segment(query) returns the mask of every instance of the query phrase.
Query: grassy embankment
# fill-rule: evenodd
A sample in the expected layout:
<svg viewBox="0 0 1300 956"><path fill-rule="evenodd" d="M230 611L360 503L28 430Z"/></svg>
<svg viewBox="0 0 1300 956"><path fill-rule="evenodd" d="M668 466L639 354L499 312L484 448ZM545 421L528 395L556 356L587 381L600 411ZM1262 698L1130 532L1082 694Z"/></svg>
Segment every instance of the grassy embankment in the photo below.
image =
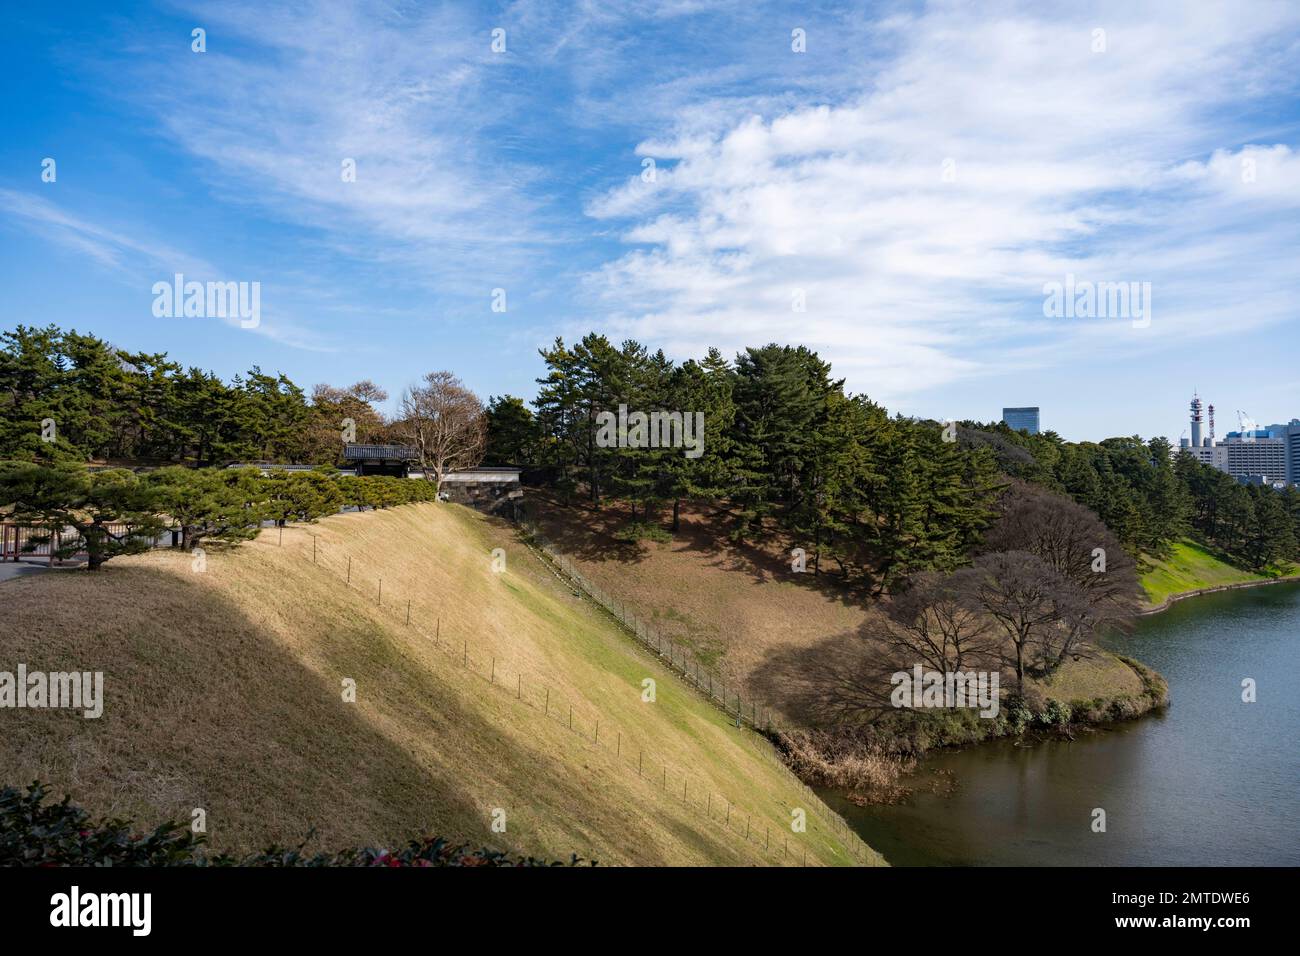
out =
<svg viewBox="0 0 1300 956"><path fill-rule="evenodd" d="M1190 539L1184 539L1174 545L1168 557L1162 558L1143 557L1141 582L1148 599L1148 610L1160 608L1175 598L1205 590L1247 585L1275 580L1294 573L1294 568L1271 568L1261 572L1248 570L1237 567L1203 545Z"/></svg>
<svg viewBox="0 0 1300 956"><path fill-rule="evenodd" d="M736 545L727 538L725 520L704 507L683 506L680 531L669 542L624 543L614 536L629 518L625 509L610 507L597 512L538 498L532 504L534 519L555 548L572 558L586 577L626 602L628 609L673 640L687 647L703 663L717 669L746 699L757 698L779 715L781 726L810 730L813 724L804 704L819 695L818 683L824 664L842 654L849 662L863 645L862 633L880 613L862 593L841 587L837 574L791 573L788 549L776 544ZM1148 708L1144 670L1098 648L1090 654L1068 662L1047 682L1033 682L1034 697L1072 705L1081 720L1101 720L1111 716L1131 716ZM989 733L989 721L970 721L960 735Z"/></svg>
<svg viewBox="0 0 1300 956"><path fill-rule="evenodd" d="M164 817L189 821L192 808L203 807L214 847L247 852L272 841L294 845L315 829L309 850L364 844L393 846L425 832L553 859L575 853L608 864L796 864L839 864L880 860L815 804L760 736L736 728L558 580L503 524L456 506L425 504L374 513L341 515L285 530L282 547L274 530L231 550L209 549L206 572L194 573L189 556L167 551L112 561L101 575L57 571L0 584L7 620L0 642L0 670L103 670L105 711L97 721L63 710L1 710L0 782L46 781L97 815L118 814L148 827ZM790 832L794 808L808 810L807 834ZM657 681L657 702L642 702L643 679ZM507 571L492 572L492 549L506 550ZM356 703L342 701L343 679L356 680ZM505 810L506 832L492 831L493 810Z"/></svg>

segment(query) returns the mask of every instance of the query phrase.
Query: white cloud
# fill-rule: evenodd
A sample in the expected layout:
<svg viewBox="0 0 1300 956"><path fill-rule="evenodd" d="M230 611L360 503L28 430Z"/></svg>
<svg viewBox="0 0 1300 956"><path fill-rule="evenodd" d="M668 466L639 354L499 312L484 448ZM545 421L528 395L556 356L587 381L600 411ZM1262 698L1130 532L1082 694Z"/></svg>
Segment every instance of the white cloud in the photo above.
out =
<svg viewBox="0 0 1300 956"><path fill-rule="evenodd" d="M761 115L694 104L680 134L651 132L637 152L658 157L657 182L627 181L588 202L589 216L620 223L631 250L589 276L589 289L616 314L614 329L696 353L709 343L731 348L774 340L800 342L822 350L855 387L889 399L974 375L1150 348L1174 338L1234 332L1291 317L1300 279L1280 251L1294 248L1300 226L1271 201L1297 202L1297 154L1285 145L1240 146L1251 134L1233 114L1285 93L1294 76L1296 10L1263 6L1246 18L1227 8L1105 6L1082 17L1071 6L979 9L944 4L878 25L894 43L892 58L857 75L855 93L829 89L825 98ZM1106 321L1065 323L1042 318L1042 285L1070 273L1095 280L1152 282L1155 317L1149 330ZM1106 28L1106 52L1092 52L1093 27ZM792 289L807 293L807 313L791 311ZM1241 182L1241 159L1254 161L1255 182ZM701 113L716 117L711 131L698 126Z"/></svg>
<svg viewBox="0 0 1300 956"><path fill-rule="evenodd" d="M213 274L215 270L202 259L191 256L163 243L141 240L121 230L107 227L81 216L70 213L54 202L32 193L0 188L0 208L7 216L57 243L89 257L103 267L116 271L123 271L148 263L150 267Z"/></svg>
<svg viewBox="0 0 1300 956"><path fill-rule="evenodd" d="M18 229L27 229L72 252L87 257L126 286L139 290L140 316L150 315L153 284L158 281L170 282L178 272L196 281L262 281L253 277L239 279L208 261L156 240L140 239L123 227L109 227L81 215L74 215L55 203L38 195L0 188L0 211ZM269 286L272 296L266 315L252 331L256 334L295 348L311 351L331 351L336 350L298 322L276 299L277 286L273 281ZM243 328L237 315L222 320L233 327Z"/></svg>
<svg viewBox="0 0 1300 956"><path fill-rule="evenodd" d="M530 247L552 241L537 225L540 204L530 192L539 174L512 151L506 119L517 110L525 92L513 85L517 62L489 51L490 32L475 21L472 9L321 1L289 9L242 3L192 8L208 32L208 53L153 61L138 73L131 95L148 107L168 138L201 160L221 199L252 204L275 220L308 227L338 254L405 269L419 281L448 288L464 281L467 270L500 271L525 267ZM343 161L355 161L355 182L343 181Z"/></svg>

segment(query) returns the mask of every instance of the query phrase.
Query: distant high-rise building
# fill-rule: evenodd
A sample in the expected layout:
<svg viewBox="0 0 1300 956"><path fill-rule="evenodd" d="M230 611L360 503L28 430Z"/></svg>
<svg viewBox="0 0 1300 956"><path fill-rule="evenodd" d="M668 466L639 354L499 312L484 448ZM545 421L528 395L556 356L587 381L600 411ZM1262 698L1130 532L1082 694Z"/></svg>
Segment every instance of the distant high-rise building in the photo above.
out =
<svg viewBox="0 0 1300 956"><path fill-rule="evenodd" d="M1286 481L1288 476L1287 444L1283 437L1275 436L1269 429L1251 429L1244 431L1229 432L1220 448L1225 449L1225 458L1222 465L1215 465L1234 477L1241 479L1257 476Z"/></svg>
<svg viewBox="0 0 1300 956"><path fill-rule="evenodd" d="M1286 461L1287 469L1285 477L1288 483L1295 485L1300 485L1300 419L1292 419L1288 424L1276 424L1268 426L1268 430L1273 436L1281 439L1284 443L1286 450Z"/></svg>
<svg viewBox="0 0 1300 956"><path fill-rule="evenodd" d="M1203 439L1201 435L1201 401L1195 395L1191 403L1191 440L1181 439L1179 451L1242 481L1273 484L1281 482L1300 485L1300 419L1293 419L1287 424L1275 424L1262 429L1243 415L1244 428L1228 433L1222 441L1214 442L1212 433Z"/></svg>
<svg viewBox="0 0 1300 956"><path fill-rule="evenodd" d="M1038 434L1040 430L1040 407L1013 407L1002 409L1002 421L1012 429L1025 432L1032 435Z"/></svg>

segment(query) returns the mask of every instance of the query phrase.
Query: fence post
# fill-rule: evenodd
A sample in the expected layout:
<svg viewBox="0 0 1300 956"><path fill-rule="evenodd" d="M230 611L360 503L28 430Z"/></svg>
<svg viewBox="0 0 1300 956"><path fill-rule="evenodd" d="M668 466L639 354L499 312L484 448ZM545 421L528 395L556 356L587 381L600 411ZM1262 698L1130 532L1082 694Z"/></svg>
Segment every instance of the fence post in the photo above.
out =
<svg viewBox="0 0 1300 956"><path fill-rule="evenodd" d="M313 564L317 563L317 539L315 535L313 535Z"/></svg>
<svg viewBox="0 0 1300 956"><path fill-rule="evenodd" d="M490 684L494 684L495 670L495 659L494 655L491 659Z"/></svg>
<svg viewBox="0 0 1300 956"><path fill-rule="evenodd" d="M518 675L517 692L517 699L521 699L522 683L522 674Z"/></svg>
<svg viewBox="0 0 1300 956"><path fill-rule="evenodd" d="M568 725L570 730L572 730L572 704L570 704L569 709Z"/></svg>
<svg viewBox="0 0 1300 956"><path fill-rule="evenodd" d="M350 586L350 574L351 570L352 558L349 556L347 560L347 571L346 584Z"/></svg>
<svg viewBox="0 0 1300 956"><path fill-rule="evenodd" d="M638 775L641 776L642 774L643 754L643 750L638 750Z"/></svg>
<svg viewBox="0 0 1300 956"><path fill-rule="evenodd" d="M411 601L412 600L408 599L406 613L406 619L405 623L409 626L410 622L410 615Z"/></svg>
<svg viewBox="0 0 1300 956"><path fill-rule="evenodd" d="M549 686L545 690L545 700L544 711L546 716L549 716Z"/></svg>
<svg viewBox="0 0 1300 956"><path fill-rule="evenodd" d="M382 577L380 577L378 583L378 590L377 605L382 607Z"/></svg>

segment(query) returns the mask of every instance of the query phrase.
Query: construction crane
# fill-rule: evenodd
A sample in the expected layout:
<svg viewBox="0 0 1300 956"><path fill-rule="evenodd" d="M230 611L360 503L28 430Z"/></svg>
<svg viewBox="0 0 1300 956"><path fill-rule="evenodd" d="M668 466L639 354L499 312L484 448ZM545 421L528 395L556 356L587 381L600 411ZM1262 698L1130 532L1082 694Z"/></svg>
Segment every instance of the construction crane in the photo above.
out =
<svg viewBox="0 0 1300 956"><path fill-rule="evenodd" d="M1258 429L1258 423L1253 420L1249 415L1238 408L1236 412L1239 424L1239 430L1242 437L1247 437L1247 432L1252 432Z"/></svg>

